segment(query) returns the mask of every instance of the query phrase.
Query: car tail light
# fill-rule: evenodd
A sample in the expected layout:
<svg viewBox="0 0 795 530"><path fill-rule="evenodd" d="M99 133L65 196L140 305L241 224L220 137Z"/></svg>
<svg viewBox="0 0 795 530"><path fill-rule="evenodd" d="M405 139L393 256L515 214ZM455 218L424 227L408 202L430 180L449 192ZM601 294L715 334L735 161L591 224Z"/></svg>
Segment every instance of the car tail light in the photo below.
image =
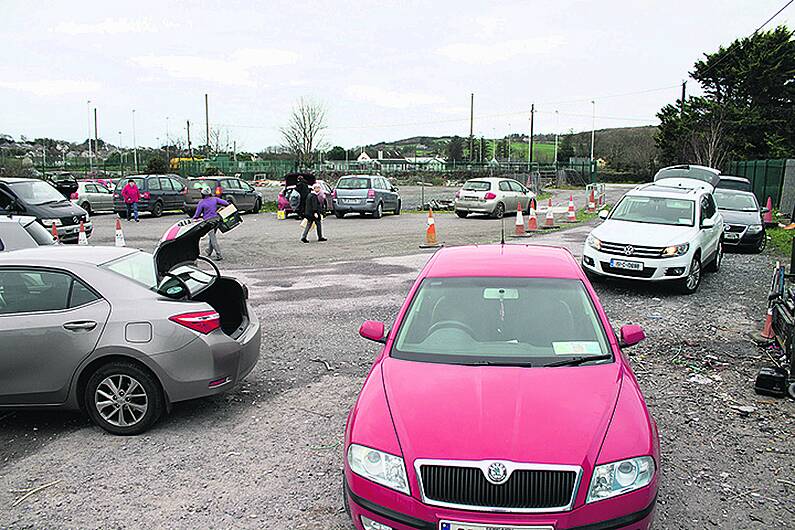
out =
<svg viewBox="0 0 795 530"><path fill-rule="evenodd" d="M374 198L375 198L375 190L373 189L369 189L368 192L367 197L371 199Z"/></svg>
<svg viewBox="0 0 795 530"><path fill-rule="evenodd" d="M148 200L151 197L150 192L143 192L142 196L143 198Z"/></svg>
<svg viewBox="0 0 795 530"><path fill-rule="evenodd" d="M207 334L215 330L220 328L220 315L215 311L200 311L180 314L169 317L169 320L203 334Z"/></svg>
<svg viewBox="0 0 795 530"><path fill-rule="evenodd" d="M70 199L75 200L76 200L80 197L79 196L78 192L74 192L70 194Z"/></svg>
<svg viewBox="0 0 795 530"><path fill-rule="evenodd" d="M215 189L215 195L217 196L221 196L222 194L222 188L219 186L218 185Z"/></svg>
<svg viewBox="0 0 795 530"><path fill-rule="evenodd" d="M455 194L455 198L458 199L460 198L460 191L457 191Z"/></svg>
<svg viewBox="0 0 795 530"><path fill-rule="evenodd" d="M496 198L496 194L492 192L487 192L484 197L487 200L491 200Z"/></svg>
<svg viewBox="0 0 795 530"><path fill-rule="evenodd" d="M337 191L335 190L333 190L331 194L332 198L336 199L337 197Z"/></svg>
<svg viewBox="0 0 795 530"><path fill-rule="evenodd" d="M121 196L118 193L114 193L114 198L118 198Z"/></svg>
<svg viewBox="0 0 795 530"><path fill-rule="evenodd" d="M180 192L181 195L187 195L188 191L187 187L183 187Z"/></svg>

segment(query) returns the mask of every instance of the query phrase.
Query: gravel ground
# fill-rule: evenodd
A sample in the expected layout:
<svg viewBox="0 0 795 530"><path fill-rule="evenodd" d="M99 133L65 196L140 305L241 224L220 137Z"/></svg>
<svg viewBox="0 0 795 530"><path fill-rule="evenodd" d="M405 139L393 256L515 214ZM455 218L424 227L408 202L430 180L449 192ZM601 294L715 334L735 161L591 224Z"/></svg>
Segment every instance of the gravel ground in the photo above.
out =
<svg viewBox="0 0 795 530"><path fill-rule="evenodd" d="M328 220L329 244L293 245L299 227L264 214L246 217L243 225L222 238L228 256L222 268L249 284L252 304L263 323L263 348L260 362L244 383L225 396L180 404L147 435L125 439L104 434L80 415L48 412L0 412L0 528L200 528L349 529L340 500L341 442L345 418L377 349L357 336L356 328L367 317L392 322L415 276L430 255L416 249L425 221L421 214L370 220ZM674 295L664 288L612 281L595 286L614 326L635 322L644 326L650 339L634 348L633 364L662 436L663 463L656 529L722 528L731 529L794 528L795 512L795 406L792 401L757 397L751 388L757 368L767 363L766 355L747 340L746 332L759 328L773 255L727 255L720 273L706 275L700 291L694 296ZM454 243L494 241L499 222L439 215L440 237ZM177 216L125 225L128 244L150 250L159 236ZM589 225L535 237L532 243L565 245L578 255ZM98 216L95 243L112 242L112 217ZM22 490L61 481L12 507Z"/></svg>

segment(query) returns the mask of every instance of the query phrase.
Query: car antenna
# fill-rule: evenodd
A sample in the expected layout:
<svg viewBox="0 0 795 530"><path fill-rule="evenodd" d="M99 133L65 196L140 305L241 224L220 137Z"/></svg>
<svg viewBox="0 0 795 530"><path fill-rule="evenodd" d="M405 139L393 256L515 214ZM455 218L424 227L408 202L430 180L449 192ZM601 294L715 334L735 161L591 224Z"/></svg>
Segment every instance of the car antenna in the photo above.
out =
<svg viewBox="0 0 795 530"><path fill-rule="evenodd" d="M505 238L504 221L504 217L505 216L501 217L501 237L500 244L503 245L505 244Z"/></svg>

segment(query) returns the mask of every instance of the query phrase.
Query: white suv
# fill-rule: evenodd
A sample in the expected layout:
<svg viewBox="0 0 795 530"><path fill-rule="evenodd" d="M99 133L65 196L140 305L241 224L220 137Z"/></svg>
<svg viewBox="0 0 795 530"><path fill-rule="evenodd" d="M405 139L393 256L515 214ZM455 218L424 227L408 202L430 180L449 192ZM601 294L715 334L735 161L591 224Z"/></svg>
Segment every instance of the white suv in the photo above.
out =
<svg viewBox="0 0 795 530"><path fill-rule="evenodd" d="M597 279L603 276L654 281L674 281L683 293L694 293L699 287L703 269L715 272L719 270L723 255L722 240L724 224L712 195L712 185L693 179L676 179L676 186L668 186L664 181L639 186L626 194L610 212L602 211L599 216L606 220L589 234L583 249L583 269L590 278Z"/></svg>

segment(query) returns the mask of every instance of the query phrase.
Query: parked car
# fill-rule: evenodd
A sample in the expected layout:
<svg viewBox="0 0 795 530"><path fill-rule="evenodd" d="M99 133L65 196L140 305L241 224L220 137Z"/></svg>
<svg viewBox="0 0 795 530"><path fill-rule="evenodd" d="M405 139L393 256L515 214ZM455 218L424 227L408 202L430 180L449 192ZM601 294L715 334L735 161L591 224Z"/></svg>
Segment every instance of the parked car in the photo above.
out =
<svg viewBox="0 0 795 530"><path fill-rule="evenodd" d="M701 283L703 269L716 272L720 269L723 255L722 237L724 229L723 219L717 209L710 186L703 186L700 180L683 179L678 187L670 187L660 182L638 186L626 194L610 212L602 210L599 216L606 220L590 232L583 249L583 269L594 280L604 276L651 281L674 281L680 290L687 294L695 292Z"/></svg>
<svg viewBox="0 0 795 530"><path fill-rule="evenodd" d="M258 213L262 207L262 194L247 182L237 177L214 176L191 178L188 182L188 189L185 201L184 211L190 215L194 213L201 198L201 189L207 187L216 196L234 204L239 211L243 212Z"/></svg>
<svg viewBox="0 0 795 530"><path fill-rule="evenodd" d="M277 202L277 209L284 211L286 215L297 213L292 209L288 198L290 194L295 188L299 176L303 176L310 187L315 183L320 184L325 196L324 210L330 213L334 211L334 205L332 196L333 191L330 185L323 180L317 178L313 175L309 173L292 173L285 176L284 186L282 190L278 195Z"/></svg>
<svg viewBox="0 0 795 530"><path fill-rule="evenodd" d="M737 248L750 250L757 253L762 252L766 245L766 233L762 215L768 211L766 207L760 207L754 194L749 192L718 188L715 192L714 196L718 209L724 221L723 243L726 248Z"/></svg>
<svg viewBox="0 0 795 530"><path fill-rule="evenodd" d="M752 192L751 182L747 178L733 176L721 175L717 187L719 189L728 189L748 192Z"/></svg>
<svg viewBox="0 0 795 530"><path fill-rule="evenodd" d="M392 185L387 178L375 175L348 175L340 178L332 194L334 215L338 218L342 218L348 213L370 214L377 219L382 217L384 211L390 211L396 215L400 215L402 202L397 188Z"/></svg>
<svg viewBox="0 0 795 530"><path fill-rule="evenodd" d="M4 215L0 217L0 251L8 251L17 250L25 248L34 248L41 245L53 245L55 241L50 233L37 221L35 217L25 216L14 216Z"/></svg>
<svg viewBox="0 0 795 530"><path fill-rule="evenodd" d="M66 198L68 198L78 189L78 180L70 173L54 173L45 175L44 180L50 184Z"/></svg>
<svg viewBox="0 0 795 530"><path fill-rule="evenodd" d="M654 182L658 182L664 179L671 179L659 184L671 187L681 186L688 188L692 188L694 184L690 180L697 180L709 186L711 191L718 186L720 179L720 171L716 169L704 166L696 165L687 165L685 164L666 167L659 170L655 175Z"/></svg>
<svg viewBox="0 0 795 530"><path fill-rule="evenodd" d="M49 230L55 225L59 240L66 242L76 242L79 235L79 225L83 222L86 236L90 238L93 228L89 214L81 208L73 204L50 184L44 181L32 178L0 177L0 214L14 214L35 217L43 226Z"/></svg>
<svg viewBox="0 0 795 530"><path fill-rule="evenodd" d="M394 327L387 333L383 322L365 321L359 334L383 345L348 416L344 444L344 502L356 529L414 528L448 530L600 528L650 529L653 520L659 477L660 455L657 425L651 416L624 350L646 337L639 326L625 325L616 336L592 287L569 252L552 246L484 245L440 249L423 269L399 312Z"/></svg>
<svg viewBox="0 0 795 530"><path fill-rule="evenodd" d="M260 354L260 323L247 303L247 289L236 280L222 276L213 263L199 256L199 239L215 226L211 221L172 227L153 254L122 247L44 247L0 253L0 382L0 409L16 408L81 409L98 425L112 434L129 435L145 432L175 402L218 394L232 388L252 370ZM203 269L187 263L198 260L209 263Z"/></svg>
<svg viewBox="0 0 795 530"><path fill-rule="evenodd" d="M126 216L126 209L124 199L121 195L121 191L131 178L140 190L139 212L150 212L153 217L160 217L164 211L182 211L185 207L185 198L187 194L187 182L177 175L170 174L168 175L133 175L119 180L113 195L114 212L122 216Z"/></svg>
<svg viewBox="0 0 795 530"><path fill-rule="evenodd" d="M101 183L92 181L78 181L78 189L70 195L70 200L90 214L99 211L108 211L112 212L114 209L113 196L113 192Z"/></svg>
<svg viewBox="0 0 795 530"><path fill-rule="evenodd" d="M520 204L524 212L529 212L530 201L535 198L535 194L516 180L505 178L479 178L466 181L460 190L456 192L454 206L456 214L463 219L470 213L486 214L496 218L502 218L506 212L515 212Z"/></svg>

